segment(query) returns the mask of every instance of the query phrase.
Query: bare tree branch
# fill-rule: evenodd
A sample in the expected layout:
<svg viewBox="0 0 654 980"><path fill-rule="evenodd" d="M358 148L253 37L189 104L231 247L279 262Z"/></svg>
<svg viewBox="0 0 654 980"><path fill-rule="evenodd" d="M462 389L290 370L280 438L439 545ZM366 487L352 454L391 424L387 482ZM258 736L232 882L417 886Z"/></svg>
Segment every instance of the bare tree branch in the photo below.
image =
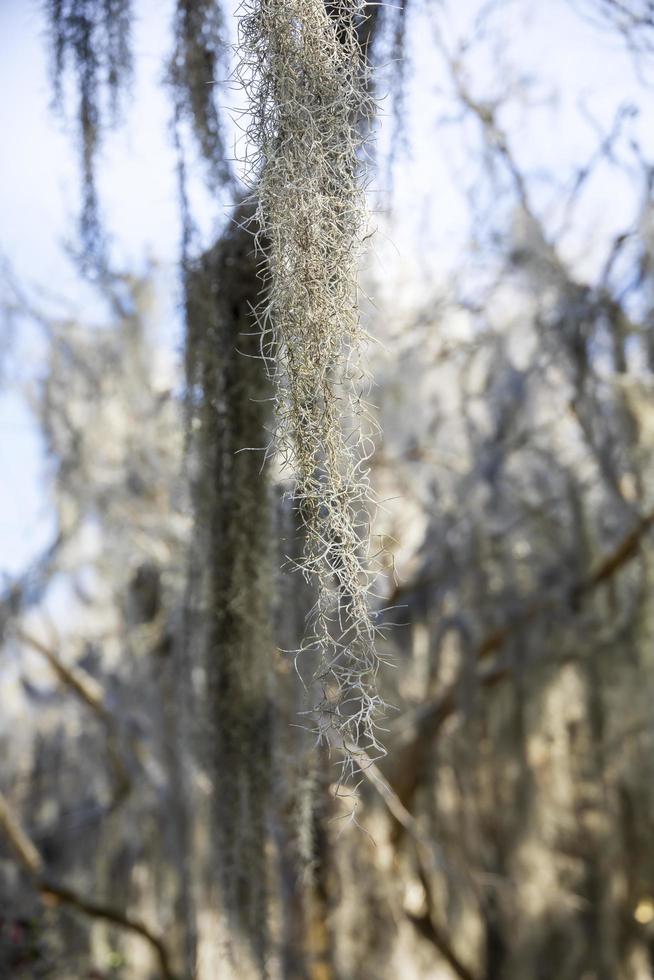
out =
<svg viewBox="0 0 654 980"><path fill-rule="evenodd" d="M23 866L33 875L40 875L43 871L43 861L36 847L24 830L5 797L0 792L0 826Z"/></svg>
<svg viewBox="0 0 654 980"><path fill-rule="evenodd" d="M129 767L121 749L121 737L115 718L106 706L104 694L100 686L89 676L74 667L66 665L52 649L37 638L20 627L16 632L16 638L44 657L60 681L65 686L95 715L104 727L107 737L107 750L115 781L114 797L111 805L112 809L126 797L133 785L129 772Z"/></svg>
<svg viewBox="0 0 654 980"><path fill-rule="evenodd" d="M508 640L544 615L571 608L577 611L584 599L600 586L611 579L638 555L641 540L654 524L654 509L646 515L597 566L593 572L579 581L563 595L553 595L535 598L526 604L521 614L516 615L510 622L489 632L477 647L475 659L479 664L500 651ZM397 727L400 734L389 760L387 779L403 806L409 810L421 780L433 740L444 724L460 708L460 685L456 680L437 698L422 705L414 711L409 719L401 719ZM492 687L511 676L511 667L503 662L493 665L478 676L480 687Z"/></svg>
<svg viewBox="0 0 654 980"><path fill-rule="evenodd" d="M50 904L61 905L72 908L92 918L104 920L118 927L139 935L149 944L156 956L160 967L162 980L177 980L170 963L170 959L164 940L139 919L115 909L89 899L66 886L50 879L46 874L43 860L38 850L23 827L5 796L0 791L0 826L23 868L32 876L36 888L43 900Z"/></svg>
<svg viewBox="0 0 654 980"><path fill-rule="evenodd" d="M445 934L434 922L433 902L429 883L434 877L435 872L444 871L451 878L451 870L446 865L444 855L436 853L436 845L434 841L426 837L421 830L418 822L405 806L381 771L378 765L364 753L360 753L361 771L363 775L378 793L394 820L401 825L413 843L421 880L428 898L428 911L419 916L405 911L407 918L422 936L433 944L460 980L476 980L475 975L463 964L449 942Z"/></svg>

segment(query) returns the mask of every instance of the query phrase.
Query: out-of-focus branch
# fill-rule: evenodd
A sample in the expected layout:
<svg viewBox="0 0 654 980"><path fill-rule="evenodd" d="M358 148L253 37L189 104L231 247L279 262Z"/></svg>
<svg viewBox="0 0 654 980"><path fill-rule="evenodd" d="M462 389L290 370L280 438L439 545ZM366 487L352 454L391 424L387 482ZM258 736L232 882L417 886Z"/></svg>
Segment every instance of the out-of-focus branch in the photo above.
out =
<svg viewBox="0 0 654 980"><path fill-rule="evenodd" d="M475 976L461 961L452 949L444 933L434 924L432 916L428 912L418 915L406 911L407 918L422 937L429 941L443 958L456 976L462 980L478 980Z"/></svg>
<svg viewBox="0 0 654 980"><path fill-rule="evenodd" d="M435 852L435 843L423 834L415 818L408 810L374 761L363 752L358 752L362 774L375 789L395 821L402 826L414 846L421 880L428 898L429 910L420 916L406 912L407 918L422 936L434 945L440 954L460 980L476 980L475 976L461 961L445 935L434 922L434 912L429 883L433 878L435 871L444 870L449 874L443 858Z"/></svg>
<svg viewBox="0 0 654 980"><path fill-rule="evenodd" d="M654 525L654 509L642 518L637 524L588 576L581 579L562 595L554 595L533 599L508 623L489 632L477 647L475 658L478 663L484 661L501 650L508 640L544 615L571 609L577 611L584 599L600 586L611 579L638 554L641 541ZM460 685L455 681L437 698L418 707L408 719L400 720L398 738L388 759L387 780L405 808L409 810L421 780L433 740L447 720L458 711L460 703ZM511 676L511 667L505 663L496 663L478 674L478 682L481 687L491 687ZM428 582L413 583L420 586Z"/></svg>
<svg viewBox="0 0 654 980"><path fill-rule="evenodd" d="M44 657L60 681L67 687L72 690L79 699L105 724L111 723L113 719L105 705L102 690L92 677L84 674L76 668L66 665L53 650L37 638L20 627L15 634L18 640L30 647Z"/></svg>
<svg viewBox="0 0 654 980"><path fill-rule="evenodd" d="M0 792L0 827L23 866L33 875L40 875L43 871L43 864L41 856L33 843L22 827L4 795Z"/></svg>
<svg viewBox="0 0 654 980"><path fill-rule="evenodd" d="M70 690L98 719L104 727L107 738L107 750L115 784L112 808L124 799L131 789L132 782L129 772L129 768L121 750L121 737L115 718L106 706L104 694L100 686L92 678L76 668L65 664L51 648L22 628L18 628L15 633L17 639L31 648L45 658L47 662L62 684Z"/></svg>
<svg viewBox="0 0 654 980"><path fill-rule="evenodd" d="M70 907L92 918L103 920L140 936L150 945L158 960L162 980L177 980L170 963L170 958L163 939L139 919L115 909L89 899L66 886L50 879L47 875L42 857L27 833L4 795L0 791L0 827L12 848L21 865L32 877L37 890L46 903Z"/></svg>
<svg viewBox="0 0 654 980"><path fill-rule="evenodd" d="M498 122L498 104L492 101L477 99L472 93L465 76L464 67L460 57L452 54L445 43L440 31L437 27L435 33L435 42L442 56L457 97L464 109L471 113L479 122L485 144L489 151L500 158L510 177L523 210L533 220L539 224L532 208L527 184L510 147L508 136Z"/></svg>
<svg viewBox="0 0 654 980"><path fill-rule="evenodd" d="M603 583L613 577L621 568L635 557L638 553L641 541L644 536L654 525L654 510L646 514L614 550L601 561L593 573L584 581L578 584L572 592L573 599L579 600Z"/></svg>
<svg viewBox="0 0 654 980"><path fill-rule="evenodd" d="M72 528L65 533L60 531L53 542L41 556L21 575L6 586L0 596L0 638L22 610L39 602L47 587L51 577L56 569L60 553L76 528Z"/></svg>
<svg viewBox="0 0 654 980"><path fill-rule="evenodd" d="M158 960L162 980L179 980L171 967L169 954L162 938L139 919L108 906L93 901L67 887L45 878L36 882L37 888L43 899L47 902L72 908L92 918L103 920L113 925L139 935L150 945Z"/></svg>
<svg viewBox="0 0 654 980"><path fill-rule="evenodd" d="M645 55L650 53L654 47L654 3L650 0L573 0L573 4L594 23L603 25L622 34L628 49L635 55Z"/></svg>

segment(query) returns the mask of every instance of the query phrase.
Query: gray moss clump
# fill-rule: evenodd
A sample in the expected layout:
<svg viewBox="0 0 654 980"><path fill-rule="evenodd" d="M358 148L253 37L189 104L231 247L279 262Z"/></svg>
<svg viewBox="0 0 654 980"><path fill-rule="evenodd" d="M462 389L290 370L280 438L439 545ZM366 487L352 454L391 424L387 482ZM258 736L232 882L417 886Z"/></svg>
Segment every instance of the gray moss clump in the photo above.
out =
<svg viewBox="0 0 654 980"><path fill-rule="evenodd" d="M326 4L321 0L246 0L241 9L238 75L249 96L252 122L248 129L246 168L256 202L256 235L265 245L263 300L257 311L263 338L263 352L273 376L276 395L276 449L294 476L294 496L308 542L300 568L318 585L318 597L303 648L318 648L321 662L316 678L321 691L317 707L318 732L342 749L346 772L363 753L380 754L377 722L383 706L375 683L379 664L368 598L374 572L367 551L370 493L367 462L372 447L362 402L367 383L360 356L364 340L357 304L357 267L365 227L366 209L359 164L362 136L373 108L366 64L358 36L365 4L357 1Z"/></svg>
<svg viewBox="0 0 654 980"><path fill-rule="evenodd" d="M240 975L263 975L267 949L267 865L265 847L271 761L270 702L271 653L273 649L271 602L272 578L269 480L260 453L240 451L261 441L266 424L268 383L262 361L257 357L258 343L250 310L259 288L251 236L234 226L187 272L187 366L191 459L196 470L193 480L196 516L194 558L200 577L194 589L202 594L202 607L193 625L196 644L199 628L205 632L202 642L206 679L203 701L207 717L206 760L213 788L211 849L216 861L211 873L219 885L221 910L227 921L232 956Z"/></svg>

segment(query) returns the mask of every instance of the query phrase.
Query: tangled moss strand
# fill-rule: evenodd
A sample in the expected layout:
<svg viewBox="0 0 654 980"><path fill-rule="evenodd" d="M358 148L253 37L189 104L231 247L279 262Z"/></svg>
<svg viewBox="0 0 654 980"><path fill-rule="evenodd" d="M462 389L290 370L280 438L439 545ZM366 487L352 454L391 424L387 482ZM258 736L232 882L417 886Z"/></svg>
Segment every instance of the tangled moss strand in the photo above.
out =
<svg viewBox="0 0 654 980"><path fill-rule="evenodd" d="M77 122L82 180L82 202L80 214L80 235L85 264L103 266L105 244L100 222L95 170L103 129L106 122L101 95L104 86L108 95L111 122L116 122L119 112L120 100L130 81L132 73L131 33L132 13L131 0L45 0L52 54L52 69L55 107L61 112L64 101L64 78L69 67L75 77L77 93Z"/></svg>
<svg viewBox="0 0 654 980"><path fill-rule="evenodd" d="M169 78L172 85L177 115L190 121L202 156L208 165L211 183L218 187L231 182L232 176L226 153L222 123L215 99L215 91L221 72L226 72L223 62L227 46L224 40L225 27L220 5L214 0L177 0L174 22L175 47L169 69Z"/></svg>
<svg viewBox="0 0 654 980"><path fill-rule="evenodd" d="M335 741L344 754L344 770L351 770L359 752L382 753L376 725L383 705L375 687L379 661L368 597L374 574L371 561L363 552L368 537L370 490L366 461L371 452L362 400L367 383L360 356L364 339L356 300L358 259L365 228L366 208L359 163L362 135L373 109L366 63L359 38L365 4L356 0L326 4L321 0L247 0L241 6L239 78L249 96L252 122L247 131L246 171L257 203L256 234L265 241L264 298L257 311L264 336L264 354L275 378L278 455L295 475L294 498L308 538L301 569L318 583L318 596L304 645L320 650L318 733Z"/></svg>

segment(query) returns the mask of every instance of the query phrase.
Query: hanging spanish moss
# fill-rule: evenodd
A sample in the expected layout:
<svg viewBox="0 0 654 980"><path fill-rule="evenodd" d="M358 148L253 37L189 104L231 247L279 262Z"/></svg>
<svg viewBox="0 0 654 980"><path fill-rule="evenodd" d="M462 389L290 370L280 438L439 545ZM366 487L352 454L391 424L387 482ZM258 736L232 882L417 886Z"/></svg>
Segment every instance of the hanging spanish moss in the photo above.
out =
<svg viewBox="0 0 654 980"><path fill-rule="evenodd" d="M196 522L193 546L200 577L195 589L202 592L202 609L194 627L205 632L203 643L207 686L204 701L208 725L207 760L214 789L212 847L215 858L214 880L219 883L221 913L227 918L232 958L240 974L263 976L268 934L265 842L271 760L269 704L272 650L270 519L269 485L261 454L242 450L261 443L268 412L268 382L260 358L250 310L259 288L251 236L231 225L217 244L187 273L187 367Z"/></svg>
<svg viewBox="0 0 654 980"><path fill-rule="evenodd" d="M54 104L59 113L65 109L66 80L70 75L74 80L77 103L75 111L80 152L82 195L79 224L83 264L90 268L105 267L104 241L96 183L97 161L104 131L119 121L122 98L132 78L131 26L133 22L132 0L45 0L51 46ZM187 118L206 164L211 185L218 186L230 183L233 179L225 148L220 115L215 99L215 91L221 75L225 75L224 57L226 49L222 11L216 0L177 0L174 19L175 48L167 71L173 92L176 121Z"/></svg>
<svg viewBox="0 0 654 980"><path fill-rule="evenodd" d="M203 158L208 165L210 180L217 186L232 181L232 176L226 152L221 119L214 97L220 74L226 74L225 61L226 46L224 38L225 27L220 6L215 0L177 0L174 23L175 48L169 70L169 77L173 87L177 118L187 118L190 122Z"/></svg>
<svg viewBox="0 0 654 980"><path fill-rule="evenodd" d="M359 33L366 5L360 0L341 0L327 5L321 0L246 0L241 9L238 75L248 95L252 121L248 129L247 173L257 202L256 235L265 240L264 299L257 312L264 337L263 352L274 376L277 401L277 446L281 459L296 474L294 495L308 543L300 568L318 583L318 597L304 646L320 650L318 731L344 751L344 770L350 769L361 751L380 753L376 724L383 706L376 688L378 661L368 597L372 579L371 561L362 552L368 536L370 490L366 463L370 450L362 399L367 384L360 357L364 339L356 301L357 264L365 227L365 201L360 175L361 134L374 108Z"/></svg>
<svg viewBox="0 0 654 980"><path fill-rule="evenodd" d="M45 0L52 48L54 92L54 105L61 112L64 107L64 82L69 70L75 78L77 101L76 113L81 164L82 200L80 215L80 234L84 264L102 266L104 250L96 187L96 163L104 126L117 122L121 98L131 77L132 65L130 30L132 19L131 0ZM101 96L104 89L108 93L107 104L103 106Z"/></svg>

